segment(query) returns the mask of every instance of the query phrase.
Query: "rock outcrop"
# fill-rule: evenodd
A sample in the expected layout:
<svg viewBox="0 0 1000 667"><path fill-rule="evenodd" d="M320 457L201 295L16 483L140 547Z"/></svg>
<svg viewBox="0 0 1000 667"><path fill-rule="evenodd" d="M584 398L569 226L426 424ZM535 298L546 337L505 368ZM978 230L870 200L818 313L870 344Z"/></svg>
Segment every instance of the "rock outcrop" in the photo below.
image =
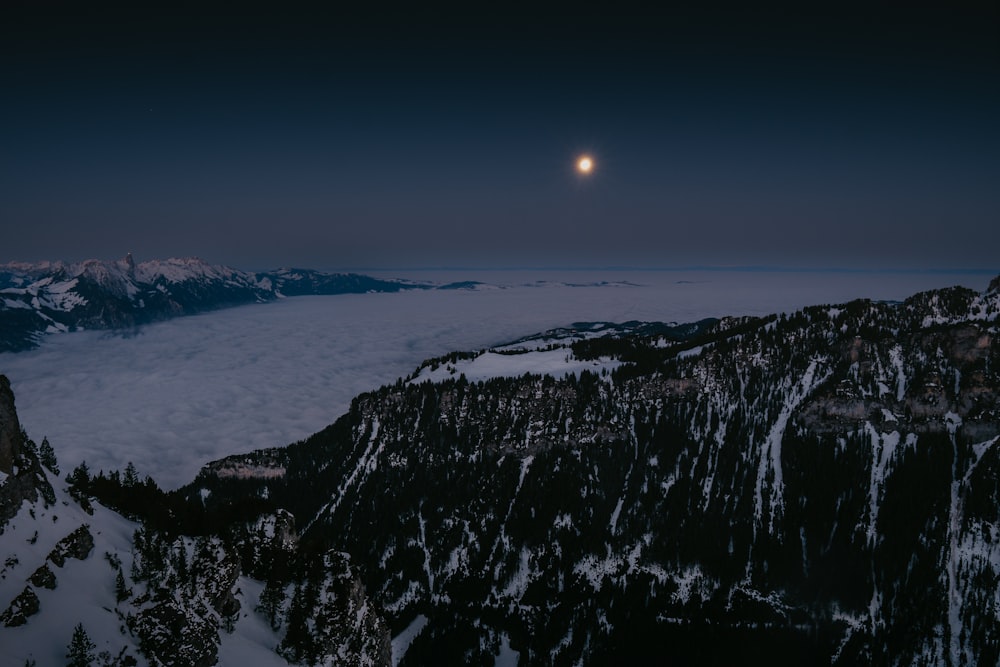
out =
<svg viewBox="0 0 1000 667"><path fill-rule="evenodd" d="M141 650L157 664L196 667L209 667L216 664L218 659L218 628L207 609L198 609L196 614L176 600L170 599L142 611L132 619L130 626L139 638Z"/></svg>
<svg viewBox="0 0 1000 667"><path fill-rule="evenodd" d="M57 578L47 563L36 569L29 579L30 583L38 587L53 590L57 587Z"/></svg>
<svg viewBox="0 0 1000 667"><path fill-rule="evenodd" d="M0 623L7 627L13 627L24 625L29 617L37 614L40 608L39 599L30 586L27 586L11 603L5 611L0 616Z"/></svg>
<svg viewBox="0 0 1000 667"><path fill-rule="evenodd" d="M47 557L49 561L60 567L64 565L67 558L72 558L83 560L89 556L94 547L94 539L87 525L81 525L71 533L59 541Z"/></svg>
<svg viewBox="0 0 1000 667"><path fill-rule="evenodd" d="M40 463L38 456L27 447L15 407L14 396L7 376L0 375L0 535L4 530L4 526L19 510L24 502L36 502L40 496L48 503L54 502L55 496Z"/></svg>
<svg viewBox="0 0 1000 667"><path fill-rule="evenodd" d="M9 380L6 376L0 375L0 472L11 476L15 461L20 459L23 445L21 427L16 412L14 402L14 396Z"/></svg>

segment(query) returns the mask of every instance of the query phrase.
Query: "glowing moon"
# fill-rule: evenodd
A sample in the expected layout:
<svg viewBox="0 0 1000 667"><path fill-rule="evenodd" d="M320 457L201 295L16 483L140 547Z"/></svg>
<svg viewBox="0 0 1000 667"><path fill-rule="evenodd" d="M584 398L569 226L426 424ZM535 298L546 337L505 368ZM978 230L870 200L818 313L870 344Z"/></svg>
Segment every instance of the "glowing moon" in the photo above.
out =
<svg viewBox="0 0 1000 667"><path fill-rule="evenodd" d="M576 168L578 172L585 175L591 173L594 168L594 161L590 156L584 155L579 157L576 164Z"/></svg>

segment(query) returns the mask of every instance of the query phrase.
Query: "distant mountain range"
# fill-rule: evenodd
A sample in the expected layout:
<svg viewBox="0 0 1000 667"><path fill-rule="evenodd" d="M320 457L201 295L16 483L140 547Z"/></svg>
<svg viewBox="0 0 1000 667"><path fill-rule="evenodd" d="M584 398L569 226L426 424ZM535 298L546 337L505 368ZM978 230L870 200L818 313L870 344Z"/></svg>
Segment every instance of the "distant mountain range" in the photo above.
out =
<svg viewBox="0 0 1000 667"><path fill-rule="evenodd" d="M283 269L262 273L250 273L223 266L211 265L198 258L154 260L137 263L128 255L117 261L90 260L73 264L61 262L11 263L0 265L0 351L18 351L35 347L41 336L49 333L87 329L127 329L159 320L232 306L269 301L290 296L380 292L395 292L406 289L428 289L430 285L394 280L383 280L352 273L330 273L301 269Z"/></svg>
<svg viewBox="0 0 1000 667"><path fill-rule="evenodd" d="M119 261L89 260L77 263L56 262L14 263L0 264L0 352L34 349L46 334L89 329L106 330L127 330L157 321L234 306L266 302L293 296L350 294L412 290L494 290L502 287L474 281L438 283L380 279L356 273L328 273L309 269L285 268L259 273L251 273L225 266L212 265L198 258L152 260L136 263L130 253ZM559 286L578 287L618 285L635 286L629 283L597 283L575 284L539 281L530 285L537 287Z"/></svg>
<svg viewBox="0 0 1000 667"><path fill-rule="evenodd" d="M974 665L1000 661L1000 284L998 277L983 294L956 287L920 293L898 304L862 300L758 318L727 318L682 325L582 323L490 350L454 354L424 363L409 377L357 397L343 418L303 442L224 458L206 466L189 485L167 494L129 470L97 474L79 466L62 481L40 464L52 452L20 431L7 379L0 377L0 631L7 656L55 664L78 622L106 655L102 664L273 664L276 657L303 665L565 664Z"/></svg>

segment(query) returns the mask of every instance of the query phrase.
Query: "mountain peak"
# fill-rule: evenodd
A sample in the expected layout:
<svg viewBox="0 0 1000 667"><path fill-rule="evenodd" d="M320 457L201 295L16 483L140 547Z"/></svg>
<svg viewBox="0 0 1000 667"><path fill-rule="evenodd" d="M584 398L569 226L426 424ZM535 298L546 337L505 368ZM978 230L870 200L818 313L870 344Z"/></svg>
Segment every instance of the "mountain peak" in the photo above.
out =
<svg viewBox="0 0 1000 667"><path fill-rule="evenodd" d="M132 253L128 252L121 262L125 266L127 271L130 276L134 277L135 271L135 262Z"/></svg>

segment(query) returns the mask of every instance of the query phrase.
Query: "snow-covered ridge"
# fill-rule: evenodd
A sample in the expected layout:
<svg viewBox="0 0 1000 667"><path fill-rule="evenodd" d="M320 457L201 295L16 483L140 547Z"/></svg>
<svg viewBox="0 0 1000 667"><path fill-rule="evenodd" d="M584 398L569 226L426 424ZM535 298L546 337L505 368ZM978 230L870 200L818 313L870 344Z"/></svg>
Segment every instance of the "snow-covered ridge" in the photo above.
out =
<svg viewBox="0 0 1000 667"><path fill-rule="evenodd" d="M0 265L0 328L6 333L0 341L0 351L18 351L35 346L42 334L83 329L127 329L149 322L236 304L259 302L276 298L274 292L261 287L255 276L229 267L211 265L198 258L153 260L136 264L130 254L116 261L88 260L77 263L51 262L25 263L17 262Z"/></svg>
<svg viewBox="0 0 1000 667"><path fill-rule="evenodd" d="M20 295L45 293L50 294L65 293L76 288L82 280L91 282L118 296L132 297L140 292L144 284L153 284L161 280L174 283L196 280L229 280L250 284L255 280L252 275L229 267L212 265L198 258L172 258L164 260L150 260L136 264L130 254L119 260L109 261L92 259L74 263L44 261L35 263L13 262L0 265L0 294Z"/></svg>
<svg viewBox="0 0 1000 667"><path fill-rule="evenodd" d="M284 269L271 273L253 274L226 266L210 264L199 258L174 258L136 263L130 253L118 261L88 260L79 263L49 262L26 263L16 262L0 265L0 328L6 332L0 343L0 351L16 351L34 347L42 334L83 329L127 329L150 322L229 306L270 301L286 296L313 294L341 294L418 288L399 281L380 280L353 274L331 274L299 269Z"/></svg>
<svg viewBox="0 0 1000 667"><path fill-rule="evenodd" d="M104 260L92 259L71 263L61 261L11 262L0 265L0 274L6 273L11 274L11 280L39 279L46 276L61 275L69 279L84 276L100 283L115 282L152 282L161 277L173 282L202 278L219 278L236 276L250 279L253 275L226 266L212 265L199 258L170 258L163 260L149 260L138 263L129 254L118 260Z"/></svg>
<svg viewBox="0 0 1000 667"><path fill-rule="evenodd" d="M170 282L182 282L186 280L201 279L232 279L253 280L250 274L228 267L209 264L198 258L172 258L165 260L153 260L142 262L136 265L134 273L137 279L142 282L154 282L158 279L164 279Z"/></svg>
<svg viewBox="0 0 1000 667"><path fill-rule="evenodd" d="M519 377L526 373L551 375L557 377L588 371L600 374L614 369L621 365L620 361L609 358L594 360L579 360L574 357L571 350L562 347L548 350L538 349L515 354L504 354L494 351L483 351L472 359L459 359L452 363L445 363L432 370L430 366L423 366L411 381L415 383L426 381L438 382L453 377L465 376L467 380L474 382L500 377Z"/></svg>

